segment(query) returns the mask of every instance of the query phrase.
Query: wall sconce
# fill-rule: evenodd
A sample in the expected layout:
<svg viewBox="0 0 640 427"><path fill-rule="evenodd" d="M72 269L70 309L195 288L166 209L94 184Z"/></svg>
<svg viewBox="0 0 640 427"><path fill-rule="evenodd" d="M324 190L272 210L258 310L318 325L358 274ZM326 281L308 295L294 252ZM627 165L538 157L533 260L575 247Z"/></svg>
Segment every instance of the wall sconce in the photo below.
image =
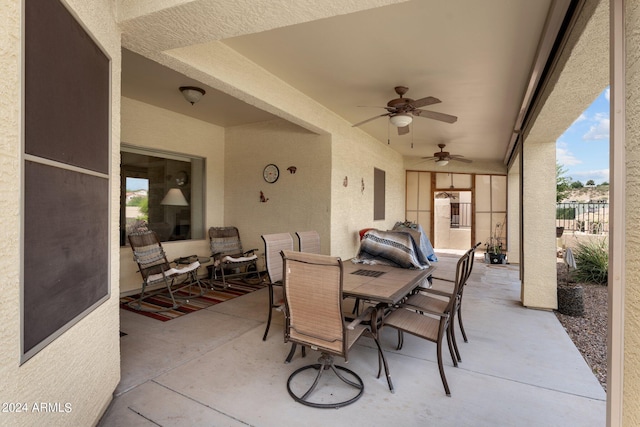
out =
<svg viewBox="0 0 640 427"><path fill-rule="evenodd" d="M167 193L160 203L161 205L176 206L188 206L188 203L182 191L178 188L171 188Z"/></svg>
<svg viewBox="0 0 640 427"><path fill-rule="evenodd" d="M192 86L183 86L179 88L179 89L186 100L192 104L192 105L199 101L206 92L202 89L198 87Z"/></svg>

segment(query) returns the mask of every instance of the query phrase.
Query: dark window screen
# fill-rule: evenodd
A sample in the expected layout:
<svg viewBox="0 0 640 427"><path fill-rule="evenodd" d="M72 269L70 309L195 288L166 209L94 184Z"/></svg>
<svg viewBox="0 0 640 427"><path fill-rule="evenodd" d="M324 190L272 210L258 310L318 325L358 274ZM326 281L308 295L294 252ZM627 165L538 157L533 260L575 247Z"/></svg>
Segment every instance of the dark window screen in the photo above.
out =
<svg viewBox="0 0 640 427"><path fill-rule="evenodd" d="M25 151L24 172L23 287L22 310L22 361L26 360L70 327L84 315L109 297L109 167L111 155L110 142L110 61L80 25L58 0L25 0L24 143Z"/></svg>

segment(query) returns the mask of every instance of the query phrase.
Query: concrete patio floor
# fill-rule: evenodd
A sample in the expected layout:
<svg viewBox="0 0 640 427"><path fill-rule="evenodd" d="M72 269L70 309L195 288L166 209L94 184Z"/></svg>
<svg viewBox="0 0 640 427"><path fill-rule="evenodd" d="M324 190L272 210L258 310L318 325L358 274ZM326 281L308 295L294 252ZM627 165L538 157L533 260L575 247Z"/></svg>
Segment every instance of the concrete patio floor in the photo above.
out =
<svg viewBox="0 0 640 427"><path fill-rule="evenodd" d="M351 426L602 426L606 424L606 394L565 331L552 312L526 309L519 302L520 287L517 266L489 266L477 258L464 298L463 316L469 343L457 335L463 363L454 368L445 345L443 353L446 374L453 396L446 397L438 372L435 345L406 334L402 351L395 351L396 332L389 329L381 331L381 342L390 367L395 393L390 393L383 375L377 380L377 353L373 341L363 337L351 352L348 367L359 374L365 385L364 395L352 405L339 409L315 409L296 403L287 393L286 380L297 367L316 362L319 353L311 351L303 359L298 352L290 364L283 363L289 349L283 342L283 316L276 312L267 342L262 340L266 319L267 293L264 289L167 322L161 322L121 309L121 331L127 334L121 338L121 378L112 403L99 426ZM435 276L452 277L457 255L440 253ZM337 365L345 362L337 357Z"/></svg>

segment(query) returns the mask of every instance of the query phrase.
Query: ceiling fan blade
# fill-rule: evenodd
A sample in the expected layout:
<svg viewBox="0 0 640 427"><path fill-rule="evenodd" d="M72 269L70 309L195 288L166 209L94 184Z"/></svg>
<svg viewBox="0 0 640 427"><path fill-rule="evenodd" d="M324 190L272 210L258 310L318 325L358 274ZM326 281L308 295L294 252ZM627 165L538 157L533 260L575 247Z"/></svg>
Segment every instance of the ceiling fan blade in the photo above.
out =
<svg viewBox="0 0 640 427"><path fill-rule="evenodd" d="M352 125L352 127L356 127L366 123L370 121L374 120L380 117L388 116L392 113L386 113L381 115L375 116L370 118Z"/></svg>
<svg viewBox="0 0 640 427"><path fill-rule="evenodd" d="M422 98L414 101L409 104L416 108L424 107L430 105L436 104L442 102L437 98L433 97L429 96L429 97Z"/></svg>
<svg viewBox="0 0 640 427"><path fill-rule="evenodd" d="M424 110L415 110L411 112L417 116L428 118L445 122L449 123L453 123L457 121L457 117L443 113L436 112Z"/></svg>
<svg viewBox="0 0 640 427"><path fill-rule="evenodd" d="M422 157L421 160L433 160L438 159L438 157L432 156L430 157Z"/></svg>
<svg viewBox="0 0 640 427"><path fill-rule="evenodd" d="M471 160L456 156L452 156L448 159L450 160L463 162L467 163L471 163L473 161Z"/></svg>
<svg viewBox="0 0 640 427"><path fill-rule="evenodd" d="M407 126L402 127L398 127L398 135L404 135L409 133L410 131L408 124Z"/></svg>

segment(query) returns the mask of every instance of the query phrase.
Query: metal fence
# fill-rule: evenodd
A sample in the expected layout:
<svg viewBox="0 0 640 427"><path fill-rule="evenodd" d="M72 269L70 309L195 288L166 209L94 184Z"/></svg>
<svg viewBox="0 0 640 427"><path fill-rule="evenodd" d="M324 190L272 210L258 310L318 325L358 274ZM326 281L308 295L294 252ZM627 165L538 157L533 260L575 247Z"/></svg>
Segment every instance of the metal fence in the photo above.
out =
<svg viewBox="0 0 640 427"><path fill-rule="evenodd" d="M564 231L572 231L583 232L589 234L600 234L609 232L609 203L598 202L588 203L574 203L557 203L556 208L556 227L564 227Z"/></svg>
<svg viewBox="0 0 640 427"><path fill-rule="evenodd" d="M462 203L452 202L451 205L451 215L450 228L467 228L471 227L471 203L463 202Z"/></svg>

